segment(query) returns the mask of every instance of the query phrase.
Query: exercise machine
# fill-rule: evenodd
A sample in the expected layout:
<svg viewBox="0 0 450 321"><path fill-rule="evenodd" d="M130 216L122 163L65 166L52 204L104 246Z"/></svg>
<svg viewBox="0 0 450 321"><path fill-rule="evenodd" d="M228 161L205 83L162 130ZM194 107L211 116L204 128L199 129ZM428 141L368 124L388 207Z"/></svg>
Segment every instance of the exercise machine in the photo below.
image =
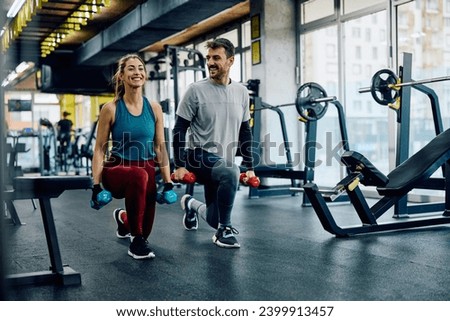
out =
<svg viewBox="0 0 450 321"><path fill-rule="evenodd" d="M39 121L38 133L39 141L40 168L40 172L42 176L54 175L56 174L55 153L56 155L57 146L55 129L53 125L49 120L45 118L41 118Z"/></svg>
<svg viewBox="0 0 450 321"><path fill-rule="evenodd" d="M85 159L85 161L86 175L90 175L91 165L91 164L93 157L93 152L95 144L95 140L96 136L95 137L98 121L98 117L93 123L90 131L84 144L81 144L79 149L81 160Z"/></svg>
<svg viewBox="0 0 450 321"><path fill-rule="evenodd" d="M166 141L166 146L169 156L171 169L174 169L172 148L171 144L172 140L172 131L175 120L175 113L185 88L191 83L201 79L206 78L206 66L205 59L200 51L191 48L176 46L166 45L163 52L153 57L146 61L149 65L149 76L154 96L158 97L163 111L168 116L164 117L166 121L164 130ZM158 169L157 172L157 183L159 188L164 186Z"/></svg>
<svg viewBox="0 0 450 321"><path fill-rule="evenodd" d="M84 134L82 129L81 128L77 128L74 132L74 138L72 142L71 143L71 152L69 156L69 159L71 159L71 164L75 172L75 175L80 175L80 171L82 167L82 154L81 149L84 144L82 143L87 140L87 136Z"/></svg>
<svg viewBox="0 0 450 321"><path fill-rule="evenodd" d="M395 166L398 166L408 159L410 154L409 148L410 144L411 106L411 90L414 89L421 93L425 94L429 100L432 114L435 135L438 135L444 131L443 126L438 97L434 90L424 84L450 80L450 76L419 80L416 81L412 79L412 54L408 53L403 53L403 64L399 69L399 76L389 69L383 69L378 71L373 75L370 87L358 89L360 93L368 93L370 92L375 101L381 105L387 106L396 112L397 131L396 152ZM428 211L428 204L408 204L407 197L399 200L394 207L394 217L400 217L407 216L411 214L419 214ZM434 189L434 186L423 186L423 189Z"/></svg>
<svg viewBox="0 0 450 321"><path fill-rule="evenodd" d="M304 173L294 169L284 114L280 108L282 106L273 106L263 102L259 94L259 89L260 79L251 79L247 81L246 86L249 91L250 101L250 111L251 115L250 124L252 129L253 141L253 157L255 166L254 170L256 175L261 178L284 178L290 180L290 185L273 186L262 188L255 188L249 187L249 198L253 198L287 194L296 194L289 188L300 186L299 180L304 179ZM261 110L270 110L276 113L278 117L282 133L284 152L285 150L286 162L283 164L272 164L269 166L262 165L261 154ZM245 170L242 167L241 171Z"/></svg>
<svg viewBox="0 0 450 321"><path fill-rule="evenodd" d="M258 94L258 90L259 80L248 80L247 87L250 92L250 110L252 118L251 121L254 143L255 175L261 178L281 178L290 180L290 185L287 185L255 188L249 187L249 198L288 194L294 195L299 192L303 192L303 185L314 180L318 124L318 120L325 116L328 109L329 102L336 107L339 124L339 132L343 151L349 150L349 146L344 109L341 103L333 96L328 96L323 87L318 84L313 82L305 83L298 88L296 102L292 103L275 106L270 105L262 101ZM262 164L260 157L262 151L260 146L261 138L261 110L269 110L275 112L279 119L283 138L283 142L286 158L286 163L282 164L266 165ZM281 108L295 106L299 115L298 120L305 124L305 142L304 165L303 170L295 169L292 158L284 115ZM307 196L303 194L302 206L310 206ZM345 195L342 195L340 200L345 200Z"/></svg>
<svg viewBox="0 0 450 321"><path fill-rule="evenodd" d="M22 167L18 165L18 154L23 153L29 152L29 149L26 149L26 144L19 141L22 136L21 132L8 132L6 137L11 139L11 142L6 144L6 152L9 156L7 163L7 174L8 172L6 183L10 184L15 177L24 175Z"/></svg>
<svg viewBox="0 0 450 321"><path fill-rule="evenodd" d="M326 231L339 237L344 237L359 234L446 224L450 224L450 128L431 140L428 144L397 167L386 176L381 172L366 158L360 153L353 151L345 151L340 159L350 173L331 190L320 190L317 185L311 182L304 185L304 189L323 227ZM407 196L410 191L416 188L423 188L424 186L445 191L445 202L443 207L439 205L427 208L429 215L423 215L419 218L398 218L394 220L380 222L380 218L399 202ZM347 194L362 225L342 227L338 225L331 212L327 202L331 201L341 193ZM382 196L374 205L369 206L358 184L376 187L377 192ZM432 178L431 175L441 167L445 167L443 179Z"/></svg>

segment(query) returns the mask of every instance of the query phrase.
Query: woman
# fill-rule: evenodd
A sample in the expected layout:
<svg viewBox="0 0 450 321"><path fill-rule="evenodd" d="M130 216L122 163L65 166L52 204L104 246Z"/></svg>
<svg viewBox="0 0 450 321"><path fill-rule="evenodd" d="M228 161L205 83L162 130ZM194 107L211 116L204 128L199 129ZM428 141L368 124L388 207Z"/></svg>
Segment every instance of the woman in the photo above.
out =
<svg viewBox="0 0 450 321"><path fill-rule="evenodd" d="M114 216L118 225L117 236L121 238L131 238L128 254L135 259L147 259L155 256L147 241L153 226L155 215L156 185L155 178L155 166L159 166L166 191L173 187L170 177L170 169L167 151L165 146L163 113L160 104L154 101L150 102L143 95L143 87L147 78L145 64L139 56L134 54L130 54L121 58L113 80L115 84L115 96L114 100L105 104L100 112L95 146L92 164L93 179L94 185L92 197L94 201L98 193L102 192L101 183L105 189L110 191L114 198L125 198L125 209L115 209ZM105 160L105 156L110 136L112 136L112 146L109 159Z"/></svg>

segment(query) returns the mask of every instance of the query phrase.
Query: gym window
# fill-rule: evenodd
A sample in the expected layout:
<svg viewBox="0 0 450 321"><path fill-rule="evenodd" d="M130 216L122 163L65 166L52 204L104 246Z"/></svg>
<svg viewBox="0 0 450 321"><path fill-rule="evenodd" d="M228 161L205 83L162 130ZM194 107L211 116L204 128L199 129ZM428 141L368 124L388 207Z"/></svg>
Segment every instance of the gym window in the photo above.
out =
<svg viewBox="0 0 450 321"><path fill-rule="evenodd" d="M450 68L450 57L449 44L450 24L448 16L450 9L450 0L441 1L433 0L398 1L372 0L368 1L350 0L327 1L333 5L333 10L326 6L320 12L317 8L323 1L305 1L297 0L300 24L297 31L299 39L300 83L312 81L317 82L323 86L329 95L335 95L344 106L346 114L350 148L357 150L361 149L382 172L387 173L395 167L396 121L395 112L387 107L379 105L373 100L370 94L360 94L358 88L369 86L373 74L380 69L388 68L398 74L398 67L402 66L403 52L412 53L413 58L412 69L412 79L422 79L449 75L445 71ZM412 89L409 151L410 155L422 147L435 136L429 100L424 94ZM428 84L438 95L444 129L448 128L450 116L449 101L445 88L448 84L444 82ZM334 168L320 178L319 184L334 185L336 178ZM321 120L323 128L336 131L336 119L328 114ZM325 54L330 43L336 46L336 57ZM361 61L363 67L359 73L355 66L355 61ZM324 29L327 35L335 32L335 40L323 36ZM334 63L336 70L323 67ZM363 113L357 106L365 106ZM342 172L340 178L346 173Z"/></svg>

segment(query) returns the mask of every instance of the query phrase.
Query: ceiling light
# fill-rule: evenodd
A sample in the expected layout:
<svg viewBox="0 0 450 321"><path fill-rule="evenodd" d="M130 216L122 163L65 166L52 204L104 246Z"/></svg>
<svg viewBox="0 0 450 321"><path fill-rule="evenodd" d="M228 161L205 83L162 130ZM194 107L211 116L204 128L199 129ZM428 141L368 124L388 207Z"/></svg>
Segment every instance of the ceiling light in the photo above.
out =
<svg viewBox="0 0 450 321"><path fill-rule="evenodd" d="M27 74L25 73L28 71L34 68L35 64L32 62L27 62L23 61L13 70L8 74L8 75L3 81L1 85L3 87L5 87L12 83L15 80L20 77L22 77Z"/></svg>
<svg viewBox="0 0 450 321"><path fill-rule="evenodd" d="M103 7L108 7L110 4L110 0L83 0L78 8L72 12L72 14L57 28L41 42L41 57L44 58L48 56L52 52L63 42L64 38L70 36L75 32L81 30L82 26L85 26L96 14L100 12Z"/></svg>
<svg viewBox="0 0 450 321"><path fill-rule="evenodd" d="M8 12L7 15L8 18L14 18L25 2L27 0L15 0Z"/></svg>
<svg viewBox="0 0 450 321"><path fill-rule="evenodd" d="M18 75L15 71L11 71L8 76L4 79L2 83L2 87L6 87L7 86L18 77Z"/></svg>
<svg viewBox="0 0 450 321"><path fill-rule="evenodd" d="M20 74L33 67L34 65L35 64L31 62L27 62L23 61L15 68L15 72L18 74Z"/></svg>
<svg viewBox="0 0 450 321"><path fill-rule="evenodd" d="M6 87L9 83L7 79L3 80L3 81L1 85L2 87Z"/></svg>

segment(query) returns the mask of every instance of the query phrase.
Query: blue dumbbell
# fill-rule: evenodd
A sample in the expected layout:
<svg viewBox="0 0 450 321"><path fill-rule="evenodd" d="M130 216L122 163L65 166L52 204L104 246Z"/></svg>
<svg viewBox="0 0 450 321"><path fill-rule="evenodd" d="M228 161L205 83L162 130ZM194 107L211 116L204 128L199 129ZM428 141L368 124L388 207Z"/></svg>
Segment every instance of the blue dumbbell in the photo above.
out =
<svg viewBox="0 0 450 321"><path fill-rule="evenodd" d="M160 204L172 204L176 202L177 200L177 194L172 190L168 190L170 191L162 192L158 192L156 196L156 201Z"/></svg>
<svg viewBox="0 0 450 321"><path fill-rule="evenodd" d="M110 192L106 190L102 190L96 197L96 202L94 202L91 198L90 203L91 208L98 210L112 201L112 196Z"/></svg>

